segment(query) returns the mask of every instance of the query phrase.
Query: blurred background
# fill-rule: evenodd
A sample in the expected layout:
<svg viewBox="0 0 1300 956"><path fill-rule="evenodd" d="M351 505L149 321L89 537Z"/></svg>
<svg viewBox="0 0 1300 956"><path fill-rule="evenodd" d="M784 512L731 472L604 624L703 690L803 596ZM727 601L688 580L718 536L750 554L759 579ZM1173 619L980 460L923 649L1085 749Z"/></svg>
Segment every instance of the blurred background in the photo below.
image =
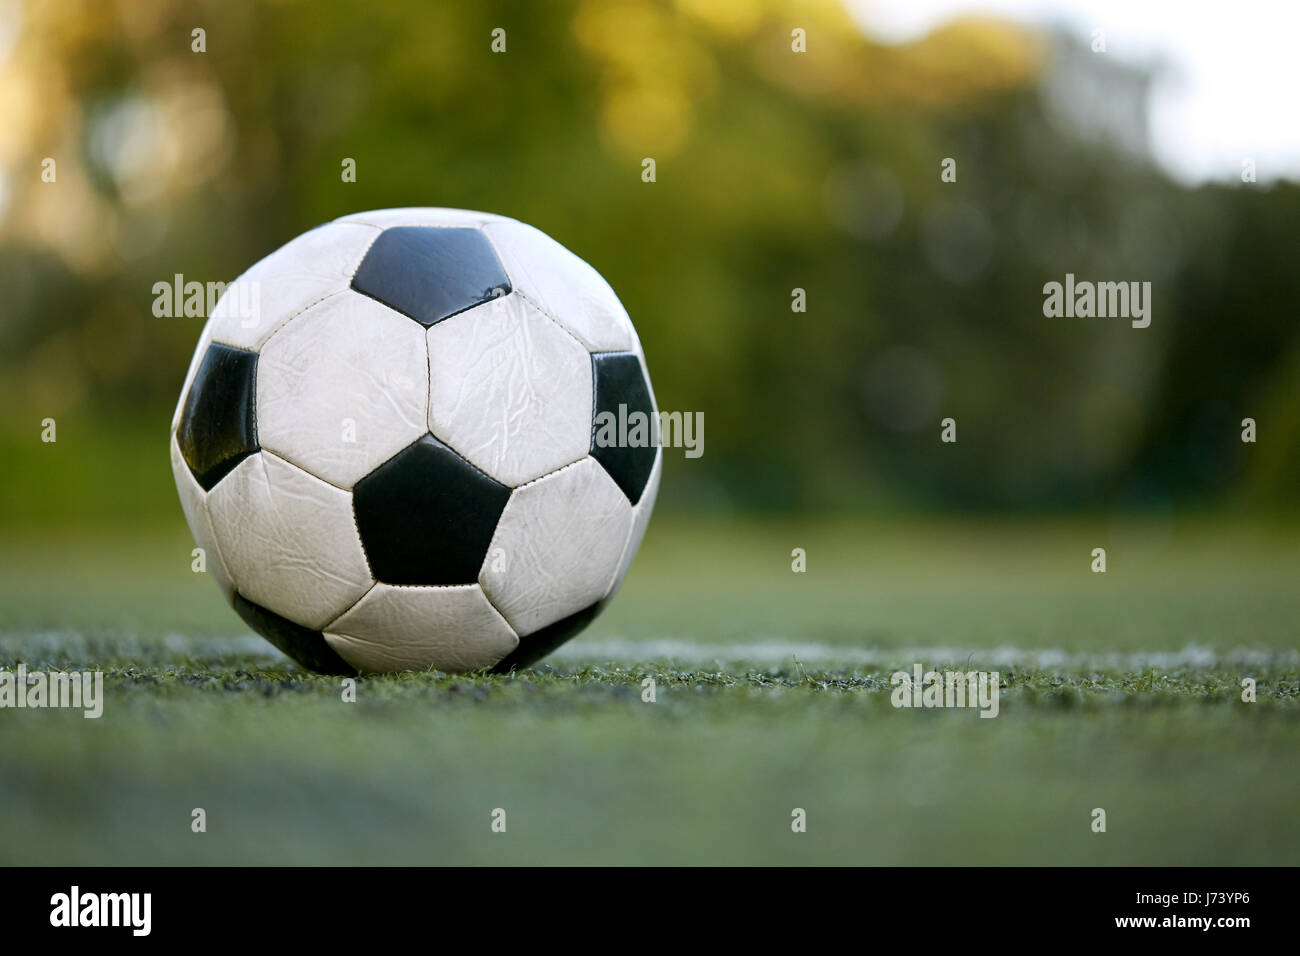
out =
<svg viewBox="0 0 1300 956"><path fill-rule="evenodd" d="M0 718L0 859L38 862L677 861L1294 864L1300 806L1293 703L1300 698L1300 331L1300 225L1299 7L1239 0L1226 9L1121 0L552 0L546 3L107 0L0 0L0 667L107 670L109 720L29 709ZM155 282L228 281L292 237L345 212L415 204L476 208L515 216L552 234L606 275L638 326L661 408L705 415L703 458L669 448L657 513L624 589L597 623L530 674L496 680L420 674L368 679L356 710L248 632L192 558L166 452L169 420L204 318L155 318ZM892 710L885 677L916 662L1002 672L1004 719ZM1071 273L1081 280L1151 282L1150 328L1119 319L1044 318L1042 287ZM476 822L493 806L511 807L512 839L482 841ZM807 840L789 833L789 807L816 807ZM210 808L214 834L190 839L190 807ZM1087 811L1114 810L1113 840L1090 832ZM641 703L643 674L660 675L661 704ZM1259 680L1259 704L1239 701L1242 675ZM957 444L939 441L944 417L957 420ZM1091 573L1095 548L1108 549L1108 573ZM1242 418L1256 420L1258 442L1242 443ZM40 441L45 418L57 420L57 443Z"/></svg>
<svg viewBox="0 0 1300 956"><path fill-rule="evenodd" d="M747 0L355 5L0 0L0 475L5 526L169 527L181 520L166 460L165 430L203 318L154 318L152 285L172 278L227 281L293 236L345 212L384 206L443 205L491 210L534 223L589 260L611 281L640 330L661 407L705 413L705 456L695 461L670 452L660 507L666 514L1168 512L1171 508L1293 510L1300 471L1299 154L1293 113L1268 106L1289 89L1257 45L1289 34L1243 16L1190 36L1117 4L790 2ZM1122 320L1044 318L1042 285L1070 272L1080 279L1151 281L1152 325L1139 331ZM1221 95L1225 74L1264 100ZM58 448L38 441L45 417L58 420ZM958 444L939 442L940 418L958 420ZM1258 421L1258 443L1241 443L1242 418ZM643 158L656 159L657 183L641 181ZM940 182L943 159L956 159L956 183ZM792 29L806 30L807 53L792 53ZM491 52L493 28L506 29L506 53ZM791 312L793 289L806 290L807 312ZM356 183L341 181L343 159L356 159ZM206 53L192 52L194 28L206 30ZM44 158L56 160L56 182L41 181ZM1244 159L1255 161L1258 182L1242 183Z"/></svg>

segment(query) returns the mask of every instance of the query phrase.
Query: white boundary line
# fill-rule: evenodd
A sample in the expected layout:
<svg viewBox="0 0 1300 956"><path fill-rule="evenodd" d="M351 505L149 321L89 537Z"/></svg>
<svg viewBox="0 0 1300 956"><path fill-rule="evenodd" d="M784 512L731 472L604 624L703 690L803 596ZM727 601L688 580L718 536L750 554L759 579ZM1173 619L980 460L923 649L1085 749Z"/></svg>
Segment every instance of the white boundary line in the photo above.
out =
<svg viewBox="0 0 1300 956"><path fill-rule="evenodd" d="M1027 669L1074 672L1093 670L1126 671L1198 669L1218 667L1300 667L1300 648L1236 648L1222 652L1192 643L1178 651L1072 652L1057 648L1031 649L1006 646L987 648L936 646L868 647L771 639L753 642L701 643L676 638L583 640L580 635L545 659L560 663L659 663L708 664L740 663L750 667L791 667L797 659L801 664L832 668L871 667L960 664L970 669ZM197 637L172 633L157 640L115 636L101 638L76 632L0 633L0 652L21 649L23 653L58 652L75 656L99 653L102 644L111 644L116 654L128 659L135 654L155 665L160 654L220 659L238 655L281 660L283 656L260 637L246 634L227 637Z"/></svg>

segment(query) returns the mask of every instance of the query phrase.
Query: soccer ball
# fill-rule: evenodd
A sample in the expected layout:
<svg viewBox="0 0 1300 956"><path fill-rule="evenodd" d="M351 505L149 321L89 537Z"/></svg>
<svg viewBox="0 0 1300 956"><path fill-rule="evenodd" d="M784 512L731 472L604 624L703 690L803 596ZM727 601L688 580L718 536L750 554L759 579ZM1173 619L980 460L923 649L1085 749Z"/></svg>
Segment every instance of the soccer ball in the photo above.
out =
<svg viewBox="0 0 1300 956"><path fill-rule="evenodd" d="M171 426L171 462L185 516L212 575L243 621L301 664L327 674L417 669L505 671L529 665L584 628L613 597L641 543L657 493L662 461L658 443L597 443L593 424L602 413L658 416L642 350L630 320L610 287L591 266L535 228L502 216L454 209L414 208L355 213L305 233L259 262L226 289L203 330Z"/></svg>

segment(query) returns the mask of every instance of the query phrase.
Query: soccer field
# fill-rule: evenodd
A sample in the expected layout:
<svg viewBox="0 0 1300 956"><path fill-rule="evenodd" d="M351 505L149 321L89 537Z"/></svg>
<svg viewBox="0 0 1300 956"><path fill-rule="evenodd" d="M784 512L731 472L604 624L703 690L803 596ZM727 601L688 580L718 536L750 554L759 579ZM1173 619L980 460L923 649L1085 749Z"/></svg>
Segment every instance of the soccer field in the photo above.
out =
<svg viewBox="0 0 1300 956"><path fill-rule="evenodd" d="M1221 521L994 521L926 519L808 524L655 521L622 592L602 618L536 669L510 676L409 675L358 680L355 703L344 701L340 679L310 676L246 630L205 576L191 573L186 532L60 542L48 534L6 542L0 596L0 668L104 670L106 703L99 720L66 710L10 710L1 723L0 862L33 864L188 863L470 863L1295 864L1300 859L1300 769L1296 765L1300 540L1293 527ZM999 715L892 707L890 674L922 668L998 671L1001 683ZM1090 572L1092 547L1107 548L1107 573ZM807 572L791 572L792 549L806 550ZM1257 681L1256 702L1242 702L1242 679ZM191 832L194 809L206 812L206 833ZM791 831L794 810L806 812L806 832ZM1106 832L1093 832L1094 809L1105 810Z"/></svg>

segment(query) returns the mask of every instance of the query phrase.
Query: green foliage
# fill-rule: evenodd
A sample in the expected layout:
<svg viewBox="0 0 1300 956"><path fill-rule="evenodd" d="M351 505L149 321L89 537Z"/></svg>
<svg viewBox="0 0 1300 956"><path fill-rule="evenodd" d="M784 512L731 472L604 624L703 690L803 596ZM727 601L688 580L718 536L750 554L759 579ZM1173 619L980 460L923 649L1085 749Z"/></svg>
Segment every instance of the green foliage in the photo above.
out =
<svg viewBox="0 0 1300 956"><path fill-rule="evenodd" d="M1064 116L1042 89L1096 81L1127 97L1151 80L1065 43L994 24L958 24L907 48L882 47L857 34L833 4L809 6L816 53L790 54L787 17L758 5L754 20L645 0L623 4L208 4L199 14L167 1L44 5L31 13L18 70L37 78L55 61L67 85L44 90L20 136L23 169L58 155L59 184L16 180L0 240L0 426L8 443L28 440L31 423L51 414L87 432L164 432L201 320L153 318L151 285L174 275L226 281L296 234L347 211L400 204L488 208L536 224L594 263L612 282L639 327L662 406L706 414L706 455L696 462L668 456L666 509L1099 508L1244 501L1269 509L1293 504L1300 436L1294 411L1300 344L1291 314L1300 276L1290 263L1300 192L1293 184L1179 187L1136 152ZM1041 287L1070 271L1081 278L1152 281L1153 325L1140 331L1119 320L1044 318ZM115 150L141 108L163 124L138 154ZM16 502L43 486L35 464L9 479ZM131 442L88 465L99 478L139 449ZM958 444L938 442L940 417L958 419ZM1260 421L1259 445L1239 442L1240 419ZM206 25L208 52L189 50L195 19ZM508 52L491 52L490 30L507 28ZM644 156L657 158L658 182L640 181ZM791 289L807 290L808 312L791 313ZM942 158L957 159L957 182L940 182ZM342 159L356 159L357 182L341 182ZM161 439L153 463L166 471Z"/></svg>

